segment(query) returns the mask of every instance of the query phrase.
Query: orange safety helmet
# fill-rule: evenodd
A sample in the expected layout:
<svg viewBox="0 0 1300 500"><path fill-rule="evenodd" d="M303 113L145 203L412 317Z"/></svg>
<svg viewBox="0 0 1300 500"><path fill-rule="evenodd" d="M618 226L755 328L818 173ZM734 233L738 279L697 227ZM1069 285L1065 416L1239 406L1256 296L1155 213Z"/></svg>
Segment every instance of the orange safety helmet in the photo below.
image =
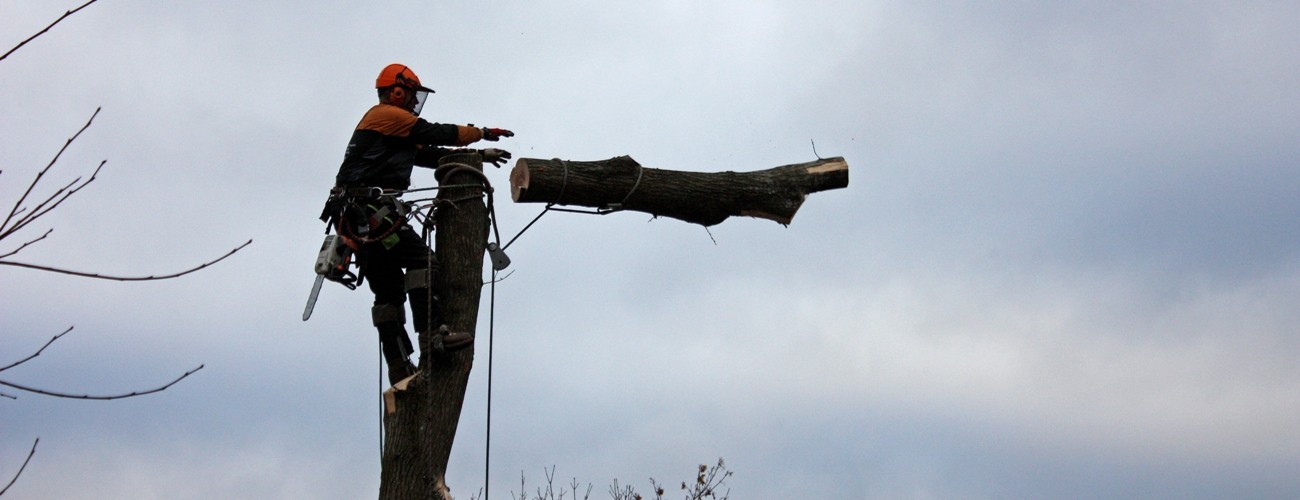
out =
<svg viewBox="0 0 1300 500"><path fill-rule="evenodd" d="M376 89L382 89L394 86L402 86L414 91L421 91L433 93L432 89L422 86L418 76L407 66L400 64L390 64L383 69L376 80Z"/></svg>
<svg viewBox="0 0 1300 500"><path fill-rule="evenodd" d="M382 70L376 81L376 88L380 90L381 97L387 90L390 98L406 104L398 104L418 116L429 95L435 91L422 85L418 77L409 67L401 64L390 64ZM414 98L410 99L412 93Z"/></svg>

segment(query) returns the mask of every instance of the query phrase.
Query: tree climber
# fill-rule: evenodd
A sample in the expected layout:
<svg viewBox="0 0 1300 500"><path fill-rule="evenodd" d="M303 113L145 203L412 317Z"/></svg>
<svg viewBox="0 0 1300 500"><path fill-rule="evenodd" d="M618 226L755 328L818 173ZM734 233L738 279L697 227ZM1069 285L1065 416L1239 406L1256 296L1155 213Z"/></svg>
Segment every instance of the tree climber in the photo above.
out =
<svg viewBox="0 0 1300 500"><path fill-rule="evenodd" d="M409 357L414 350L405 327L405 302L409 297L416 334L433 336L434 349L457 350L473 344L471 334L446 331L437 297L430 290L438 265L432 250L407 222L407 205L396 197L409 187L414 166L434 168L445 154L466 150L451 150L439 146L465 146L480 140L495 141L515 134L505 129L431 123L418 116L432 90L422 85L415 73L405 65L391 64L383 69L375 82L380 102L364 114L350 140L322 219L328 221L355 252L361 276L367 278L375 297L372 312L373 325L377 328L390 382L395 383L416 373ZM508 151L490 148L480 151L485 161L498 165L512 157Z"/></svg>

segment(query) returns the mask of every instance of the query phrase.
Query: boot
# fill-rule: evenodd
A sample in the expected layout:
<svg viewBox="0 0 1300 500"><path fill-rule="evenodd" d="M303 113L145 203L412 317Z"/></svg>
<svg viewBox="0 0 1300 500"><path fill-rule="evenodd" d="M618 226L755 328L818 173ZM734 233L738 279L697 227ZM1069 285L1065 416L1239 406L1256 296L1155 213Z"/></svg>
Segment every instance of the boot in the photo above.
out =
<svg viewBox="0 0 1300 500"><path fill-rule="evenodd" d="M442 339L443 347L448 351L454 351L468 347L473 344L474 337L470 334L466 332L450 332L444 324L438 332Z"/></svg>
<svg viewBox="0 0 1300 500"><path fill-rule="evenodd" d="M432 352L444 354L462 349L472 345L474 338L471 334L464 332L450 332L447 326L443 324L431 335L419 335L421 342L421 352ZM428 340L430 345L425 345L426 338Z"/></svg>
<svg viewBox="0 0 1300 500"><path fill-rule="evenodd" d="M409 359L412 349L409 337L403 325L396 322L383 322L376 325L379 332L382 353L385 361L388 366L388 375L391 385L414 374L416 370Z"/></svg>
<svg viewBox="0 0 1300 500"><path fill-rule="evenodd" d="M459 351L474 344L474 336L470 335L463 331L449 331L442 335L442 347L450 351Z"/></svg>
<svg viewBox="0 0 1300 500"><path fill-rule="evenodd" d="M405 359L394 362L388 361L388 377L391 385L395 385L396 383L409 377L416 373L416 368L409 360Z"/></svg>

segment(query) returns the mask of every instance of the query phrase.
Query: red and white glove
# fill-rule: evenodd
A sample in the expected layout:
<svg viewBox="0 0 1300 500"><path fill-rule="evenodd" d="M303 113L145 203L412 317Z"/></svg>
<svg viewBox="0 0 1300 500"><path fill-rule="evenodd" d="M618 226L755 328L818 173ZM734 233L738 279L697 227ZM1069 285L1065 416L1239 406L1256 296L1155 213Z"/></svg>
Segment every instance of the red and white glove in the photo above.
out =
<svg viewBox="0 0 1300 500"><path fill-rule="evenodd" d="M489 141L496 141L503 137L512 137L515 135L512 131L505 129L484 127L480 130L482 131L483 139Z"/></svg>

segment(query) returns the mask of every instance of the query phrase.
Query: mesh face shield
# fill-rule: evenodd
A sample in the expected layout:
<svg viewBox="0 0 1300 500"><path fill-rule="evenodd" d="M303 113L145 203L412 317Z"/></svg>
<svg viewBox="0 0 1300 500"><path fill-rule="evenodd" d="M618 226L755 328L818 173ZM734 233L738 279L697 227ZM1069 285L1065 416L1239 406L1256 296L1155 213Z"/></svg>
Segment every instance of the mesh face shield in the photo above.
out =
<svg viewBox="0 0 1300 500"><path fill-rule="evenodd" d="M414 92L415 102L411 110L415 115L419 115L424 105L427 101L430 91L418 90Z"/></svg>

